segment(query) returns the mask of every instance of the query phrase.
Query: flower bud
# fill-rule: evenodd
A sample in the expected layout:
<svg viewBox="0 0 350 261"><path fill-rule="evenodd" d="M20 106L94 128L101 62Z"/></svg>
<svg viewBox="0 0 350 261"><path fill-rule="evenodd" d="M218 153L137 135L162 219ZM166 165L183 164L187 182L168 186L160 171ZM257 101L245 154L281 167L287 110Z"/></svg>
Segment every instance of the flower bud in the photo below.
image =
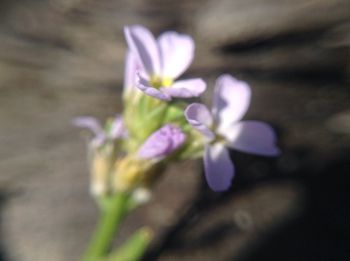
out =
<svg viewBox="0 0 350 261"><path fill-rule="evenodd" d="M154 164L149 160L142 159L129 155L117 161L115 164L112 176L113 182L113 189L116 191L131 191L140 186L145 182L145 177L150 174L153 170Z"/></svg>
<svg viewBox="0 0 350 261"><path fill-rule="evenodd" d="M144 143L139 150L138 155L140 158L149 159L160 160L166 157L171 154L175 151L182 146L186 139L186 136L179 127L174 126L170 124L168 124L163 126L163 127L156 131L151 135L148 138Z"/></svg>
<svg viewBox="0 0 350 261"><path fill-rule="evenodd" d="M98 152L100 151L95 151L91 159L90 168L91 175L90 178L90 190L92 195L96 197L104 195L108 193L109 188L108 184L110 172L111 172L113 165L112 161L110 156L104 153Z"/></svg>

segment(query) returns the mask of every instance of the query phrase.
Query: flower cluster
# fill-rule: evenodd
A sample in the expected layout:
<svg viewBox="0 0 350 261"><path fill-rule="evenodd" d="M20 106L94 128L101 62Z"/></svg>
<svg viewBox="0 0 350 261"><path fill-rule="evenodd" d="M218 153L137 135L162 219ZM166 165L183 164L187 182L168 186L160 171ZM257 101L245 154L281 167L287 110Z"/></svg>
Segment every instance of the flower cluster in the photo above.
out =
<svg viewBox="0 0 350 261"><path fill-rule="evenodd" d="M206 179L210 188L215 191L225 191L230 187L235 170L228 149L235 149L243 152L269 156L279 155L274 131L268 124L257 121L241 121L249 106L252 91L246 83L238 80L229 75L222 75L216 81L211 111L201 103L188 104L188 98L198 98L206 89L206 83L200 78L178 79L190 65L194 56L195 46L193 40L190 36L171 31L163 33L156 39L148 29L139 25L125 27L124 31L128 49L126 61L123 101L124 109L123 116L118 115L115 119L108 121L104 128L92 117L81 117L74 120L76 126L90 129L95 135L90 143L92 191L97 196L109 194L120 191L136 192L142 189L149 189L168 163L188 158L197 158L203 156Z"/></svg>

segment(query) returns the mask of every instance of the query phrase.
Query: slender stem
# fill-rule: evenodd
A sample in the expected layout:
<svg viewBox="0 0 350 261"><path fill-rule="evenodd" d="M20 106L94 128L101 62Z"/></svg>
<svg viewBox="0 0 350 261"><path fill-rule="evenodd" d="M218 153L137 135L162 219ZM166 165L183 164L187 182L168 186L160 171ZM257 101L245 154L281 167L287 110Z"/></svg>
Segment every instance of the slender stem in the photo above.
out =
<svg viewBox="0 0 350 261"><path fill-rule="evenodd" d="M120 260L135 261L140 260L147 248L149 244L153 237L153 231L149 228L143 227L134 233L121 247L114 251L109 255L105 261L116 261Z"/></svg>
<svg viewBox="0 0 350 261"><path fill-rule="evenodd" d="M83 258L84 261L95 261L105 256L109 250L111 242L115 236L118 230L119 226L125 215L127 211L128 207L128 203L129 195L125 193L117 193L111 200L110 204L104 209L97 225L96 231L94 233L92 239L88 248Z"/></svg>

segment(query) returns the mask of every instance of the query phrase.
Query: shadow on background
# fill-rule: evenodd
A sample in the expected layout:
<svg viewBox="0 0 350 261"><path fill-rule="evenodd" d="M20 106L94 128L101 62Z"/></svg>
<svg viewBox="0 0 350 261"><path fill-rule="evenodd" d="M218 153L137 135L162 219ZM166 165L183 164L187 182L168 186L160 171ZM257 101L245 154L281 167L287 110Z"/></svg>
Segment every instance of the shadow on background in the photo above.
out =
<svg viewBox="0 0 350 261"><path fill-rule="evenodd" d="M261 245L253 251L249 251L242 260L248 261L259 260L350 260L350 195L348 177L350 173L350 150L348 152L331 161L324 169L319 172L307 173L311 170L302 169L296 173L300 175L298 181L303 183L307 193L306 202L306 208L298 218L273 231L269 237L265 238Z"/></svg>
<svg viewBox="0 0 350 261"><path fill-rule="evenodd" d="M310 164L312 153L304 149L299 149L286 156L295 158L298 163L294 170L290 172L290 166L283 166L283 161L290 164L285 158L277 159L270 159L232 152L237 168L237 172L246 174L235 177L233 189L226 193L219 194L211 192L203 181L193 202L193 203L178 220L164 235L162 239L147 252L142 260L156 260L163 254L167 252L177 255L179 251L190 254L193 250L214 247L242 230L233 222L219 223L205 231L201 231L201 235L193 241L188 241L184 235L192 233L205 214L212 211L216 208L242 192L248 190L265 183L272 183L286 180L290 180L299 183L305 190L304 201L305 205L295 218L286 219L259 238L257 242L243 247L238 256L235 249L233 255L229 260L249 261L258 260L311 260L350 260L350 191L347 177L350 173L350 149L340 155L336 155L327 162L319 162L322 167L318 168L317 158ZM265 174L257 177L254 170L254 164L268 164L269 168ZM246 170L240 167L245 166Z"/></svg>

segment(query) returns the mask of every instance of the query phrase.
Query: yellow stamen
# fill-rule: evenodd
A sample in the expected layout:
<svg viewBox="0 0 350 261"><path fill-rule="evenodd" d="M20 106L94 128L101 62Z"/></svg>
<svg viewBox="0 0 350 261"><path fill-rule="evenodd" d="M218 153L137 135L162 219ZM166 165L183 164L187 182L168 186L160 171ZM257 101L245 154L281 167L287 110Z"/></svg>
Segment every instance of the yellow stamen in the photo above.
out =
<svg viewBox="0 0 350 261"><path fill-rule="evenodd" d="M170 87L173 83L173 79L169 77L166 77L162 78L158 76L155 75L151 77L150 82L152 86L156 88L165 87Z"/></svg>
<svg viewBox="0 0 350 261"><path fill-rule="evenodd" d="M210 142L211 144L220 143L225 143L225 139L222 135L218 134L215 134L215 138Z"/></svg>

